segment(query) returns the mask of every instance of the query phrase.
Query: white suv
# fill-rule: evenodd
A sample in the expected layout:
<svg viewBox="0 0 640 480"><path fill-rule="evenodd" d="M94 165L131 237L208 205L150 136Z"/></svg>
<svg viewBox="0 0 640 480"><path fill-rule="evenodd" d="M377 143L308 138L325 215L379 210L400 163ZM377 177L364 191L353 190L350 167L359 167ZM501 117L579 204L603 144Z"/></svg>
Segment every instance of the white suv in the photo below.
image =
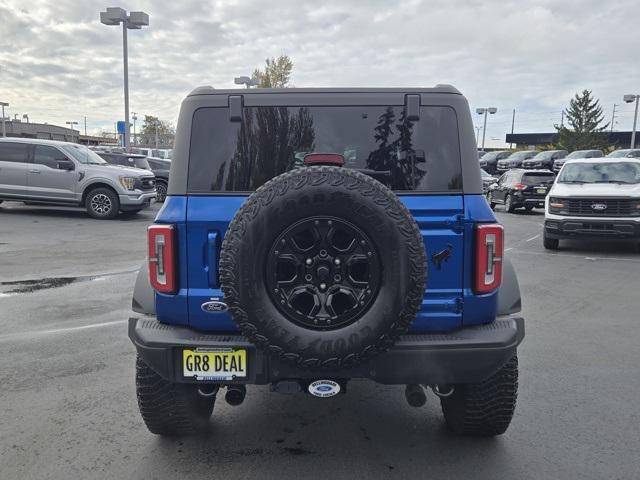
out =
<svg viewBox="0 0 640 480"><path fill-rule="evenodd" d="M592 158L571 160L565 163L557 177L545 201L545 217L543 237L544 248L558 250L560 239L581 238L616 238L640 241L640 159L628 158Z"/></svg>

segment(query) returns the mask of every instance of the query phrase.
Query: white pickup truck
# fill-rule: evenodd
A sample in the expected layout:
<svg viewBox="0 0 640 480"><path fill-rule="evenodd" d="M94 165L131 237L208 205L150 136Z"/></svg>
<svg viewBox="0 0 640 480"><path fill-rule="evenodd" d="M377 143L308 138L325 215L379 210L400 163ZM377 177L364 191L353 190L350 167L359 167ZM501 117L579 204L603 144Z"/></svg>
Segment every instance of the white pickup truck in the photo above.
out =
<svg viewBox="0 0 640 480"><path fill-rule="evenodd" d="M640 159L606 157L568 160L561 169L545 201L545 217L543 237L544 248L558 250L560 239L596 238L623 239L640 242Z"/></svg>

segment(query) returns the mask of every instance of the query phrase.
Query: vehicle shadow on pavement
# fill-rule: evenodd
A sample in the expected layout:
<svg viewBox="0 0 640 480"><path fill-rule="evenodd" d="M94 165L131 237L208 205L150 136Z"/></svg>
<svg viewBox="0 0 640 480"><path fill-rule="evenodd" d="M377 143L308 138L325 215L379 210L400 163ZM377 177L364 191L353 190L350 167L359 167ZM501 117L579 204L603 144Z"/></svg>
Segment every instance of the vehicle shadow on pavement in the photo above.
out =
<svg viewBox="0 0 640 480"><path fill-rule="evenodd" d="M10 206L0 205L0 216L5 215L27 216L31 217L54 218L84 219L92 221L104 221L106 220L95 219L89 216L83 208L79 207L57 207L14 204ZM121 213L113 220L128 221L139 219L151 221L156 217L157 209L148 209L134 214L130 213Z"/></svg>
<svg viewBox="0 0 640 480"><path fill-rule="evenodd" d="M469 472L483 470L495 463L509 463L505 440L498 438L468 438L455 436L446 430L437 397L429 394L427 406L420 408L409 407L404 400L403 387L382 387L371 383L353 382L354 386L347 395L323 400L301 395L288 397L261 391L246 400L247 404L234 408L224 405L223 400L217 405L208 431L198 436L181 438L159 438L148 446L152 452L144 456L155 461L143 467L145 474L153 474L180 465L181 473L203 473L214 467L237 472L248 465L260 467L260 478L303 476L313 478L319 474L318 468L336 478L351 476L358 478L386 478L391 474L403 477L416 474L421 479L425 472L451 473L453 467ZM465 466L461 465L460 458L465 458Z"/></svg>

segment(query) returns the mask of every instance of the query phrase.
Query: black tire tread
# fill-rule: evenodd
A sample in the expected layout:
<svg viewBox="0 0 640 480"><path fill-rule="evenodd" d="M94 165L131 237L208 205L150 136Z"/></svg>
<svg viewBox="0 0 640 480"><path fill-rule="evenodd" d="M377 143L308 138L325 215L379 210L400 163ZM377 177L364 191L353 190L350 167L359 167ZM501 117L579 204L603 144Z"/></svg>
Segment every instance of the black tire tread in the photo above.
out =
<svg viewBox="0 0 640 480"><path fill-rule="evenodd" d="M207 425L213 409L215 399L200 397L192 385L172 383L162 378L141 359L137 356L136 363L136 386L138 405L142 418L150 432L160 435L175 436L192 434L201 430Z"/></svg>
<svg viewBox="0 0 640 480"><path fill-rule="evenodd" d="M545 235L543 235L543 245L545 249L552 250L558 250L559 248L559 239L549 238Z"/></svg>
<svg viewBox="0 0 640 480"><path fill-rule="evenodd" d="M256 190L237 212L230 224L223 240L219 265L221 287L225 301L242 334L255 344L284 362L296 365L301 368L334 369L343 366L353 366L388 350L401 335L405 333L415 317L423 298L427 275L426 257L423 239L418 226L408 210L396 195L375 179L354 170L323 166L315 166L290 171L272 179ZM307 356L298 351L292 351L270 343L269 339L260 334L259 328L251 322L241 303L236 280L241 246L247 225L261 213L262 209L279 196L283 196L291 189L299 189L306 185L320 185L324 183L335 186L343 185L369 198L378 205L383 207L396 224L398 230L404 238L410 257L409 273L410 285L404 306L389 329L372 344L366 345L357 353L349 352L345 355L324 360Z"/></svg>
<svg viewBox="0 0 640 480"><path fill-rule="evenodd" d="M85 205L86 210L89 215L93 218L98 219L113 219L117 217L119 212L120 204L119 197L117 193L110 188L104 187L97 187L91 189L86 196ZM90 207L90 199L92 195L99 192L102 192L109 196L112 202L113 206L112 210L107 215L103 216L98 215L94 213Z"/></svg>
<svg viewBox="0 0 640 480"><path fill-rule="evenodd" d="M516 405L518 384L518 360L515 354L499 371L489 378L479 383L471 384L457 385L453 394L449 397L441 398L441 406L448 428L458 435L473 436L494 436L502 434L506 431L512 419Z"/></svg>

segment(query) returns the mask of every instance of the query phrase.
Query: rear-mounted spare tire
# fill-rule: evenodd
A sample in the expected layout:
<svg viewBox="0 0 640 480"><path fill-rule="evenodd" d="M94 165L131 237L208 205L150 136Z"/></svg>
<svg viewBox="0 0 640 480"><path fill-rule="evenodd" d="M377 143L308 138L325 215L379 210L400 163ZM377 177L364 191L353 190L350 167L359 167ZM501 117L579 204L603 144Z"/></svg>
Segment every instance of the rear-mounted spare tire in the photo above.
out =
<svg viewBox="0 0 640 480"><path fill-rule="evenodd" d="M394 193L378 181L354 170L322 166L296 169L276 177L254 192L238 211L229 226L222 247L220 265L220 278L225 300L243 335L260 348L284 361L311 368L333 368L353 366L387 350L407 329L420 307L426 284L425 248L419 228L410 213Z"/></svg>

